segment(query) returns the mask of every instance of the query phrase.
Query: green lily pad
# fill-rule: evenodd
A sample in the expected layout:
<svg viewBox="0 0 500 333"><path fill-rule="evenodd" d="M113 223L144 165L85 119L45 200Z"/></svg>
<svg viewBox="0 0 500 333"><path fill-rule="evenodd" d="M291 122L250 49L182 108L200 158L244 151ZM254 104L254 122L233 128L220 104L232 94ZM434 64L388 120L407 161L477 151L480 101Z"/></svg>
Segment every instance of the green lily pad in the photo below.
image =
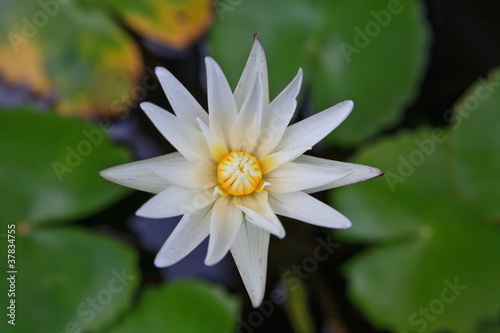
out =
<svg viewBox="0 0 500 333"><path fill-rule="evenodd" d="M27 86L35 93L46 96L56 95L56 110L63 114L119 116L124 112L122 104L133 99L132 91L143 71L143 67L139 49L131 37L100 8L94 7L90 2L72 1L26 1L4 0L0 5L0 26L4 32L0 36L0 74L9 84L22 84Z"/></svg>
<svg viewBox="0 0 500 333"><path fill-rule="evenodd" d="M103 121L98 127L77 119L63 118L54 114L37 114L27 110L15 112L0 111L0 154L3 158L0 164L0 182L2 190L0 196L1 225L16 223L30 226L81 217L88 215L123 197L128 191L121 187L116 186L100 178L97 172L105 168L130 161L129 153L123 148L114 146L107 137L108 128Z"/></svg>
<svg viewBox="0 0 500 333"><path fill-rule="evenodd" d="M335 191L335 206L353 221L353 227L338 234L346 240L361 242L379 242L347 263L346 274L350 282L349 291L352 298L377 327L397 331L437 331L470 332L481 322L494 319L500 311L500 292L497 287L500 270L497 255L500 250L500 226L489 223L461 202L462 193L457 192L454 177L449 173L453 162L452 151L449 146L451 136L457 134L435 129L422 129L414 133L408 132L387 139L368 149L355 158L355 162L379 167L386 172L384 177ZM487 125L484 130L492 130L499 123ZM477 140L476 145L488 145Z"/></svg>
<svg viewBox="0 0 500 333"><path fill-rule="evenodd" d="M428 46L428 28L420 1L393 1L383 2L374 0L364 1L341 0L329 1L281 0L271 1L255 0L251 1L219 1L216 5L216 11L219 19L210 35L211 52L223 69L231 82L235 85L244 65L251 47L251 36L258 31L266 51L270 78L271 96L276 96L293 77L299 67L303 67L306 77L306 86L311 85L315 110L320 111L348 98L356 103L354 111L345 122L328 137L327 141L350 145L354 145L395 124L400 117L403 110L413 99L425 65Z"/></svg>
<svg viewBox="0 0 500 333"><path fill-rule="evenodd" d="M213 285L196 281L184 281L180 282L174 282L163 286L146 289L142 296L136 309L131 312L120 326L110 332L115 333L126 333L147 332L151 333L162 332L176 332L191 333L205 332L209 333L234 332L236 327L236 317L239 312L240 305L238 300L228 294L222 289Z"/></svg>
<svg viewBox="0 0 500 333"><path fill-rule="evenodd" d="M15 299L15 326L10 325L4 317L0 324L0 331L25 333L38 332L82 332L101 327L129 307L135 290L139 283L140 276L136 266L137 259L135 254L127 247L109 239L74 228L63 228L51 230L37 230L22 236L18 226L16 234L15 267L8 268L18 273L6 273L8 277L15 275L14 283L15 295L2 298L2 308L6 309L11 299ZM0 286L6 291L13 286L3 277ZM1 247L3 253L7 253L7 244L2 238Z"/></svg>
<svg viewBox="0 0 500 333"><path fill-rule="evenodd" d="M487 77L474 84L459 102L452 123L453 134L451 142L455 161L453 168L456 181L465 203L479 215L496 223L500 223L500 179L499 175L500 165L500 92L500 70L496 70Z"/></svg>
<svg viewBox="0 0 500 333"><path fill-rule="evenodd" d="M498 317L497 320L488 322L481 323L478 328L473 332L475 333L499 333L500 331L500 317Z"/></svg>

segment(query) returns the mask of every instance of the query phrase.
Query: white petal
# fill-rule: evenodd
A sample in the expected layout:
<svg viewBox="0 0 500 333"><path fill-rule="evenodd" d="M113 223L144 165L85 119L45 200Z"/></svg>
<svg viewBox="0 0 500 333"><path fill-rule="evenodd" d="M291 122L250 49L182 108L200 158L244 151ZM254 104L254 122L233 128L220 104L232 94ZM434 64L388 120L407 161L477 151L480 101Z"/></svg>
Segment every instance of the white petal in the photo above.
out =
<svg viewBox="0 0 500 333"><path fill-rule="evenodd" d="M227 146L230 131L238 114L238 110L230 87L222 71L216 62L211 57L206 57L205 59L207 74L207 89L209 113L209 127L211 130L220 141Z"/></svg>
<svg viewBox="0 0 500 333"><path fill-rule="evenodd" d="M166 267L174 264L181 260L193 250L209 235L210 229L210 221L212 206L210 205L200 210L195 210L184 215L176 227L158 253L155 259L154 263L156 267Z"/></svg>
<svg viewBox="0 0 500 333"><path fill-rule="evenodd" d="M271 172L265 175L265 181L271 183L271 186L265 188L270 192L286 193L299 191L324 185L345 177L353 171L341 168L326 168L318 166L292 162L288 162Z"/></svg>
<svg viewBox="0 0 500 333"><path fill-rule="evenodd" d="M161 85L174 111L178 118L190 124L196 128L198 124L196 119L199 118L206 124L208 124L208 114L188 91L168 70L162 67L157 67L155 70Z"/></svg>
<svg viewBox="0 0 500 333"><path fill-rule="evenodd" d="M268 195L267 191L262 191L259 193L253 192L252 194L241 196L234 196L233 203L246 214L246 219L257 226L264 229L280 238L285 238L285 231L283 226L271 208L268 203Z"/></svg>
<svg viewBox="0 0 500 333"><path fill-rule="evenodd" d="M208 148L205 140L200 130L181 120L169 112L149 102L143 102L140 106L145 112L157 128L168 141L184 156L189 160L193 161L197 161L205 159L211 159L212 157Z"/></svg>
<svg viewBox="0 0 500 333"><path fill-rule="evenodd" d="M270 193L269 198L269 202L274 211L278 214L299 220L304 222L323 227L332 228L349 228L352 224L347 218L331 207L303 192L293 192L291 193Z"/></svg>
<svg viewBox="0 0 500 333"><path fill-rule="evenodd" d="M373 167L357 164L330 160L306 155L303 155L294 160L295 163L303 163L305 164L314 165L325 168L339 169L352 170L352 173L343 178L324 185L311 188L304 191L307 193L312 193L320 191L352 184L380 176L384 173L381 170Z"/></svg>
<svg viewBox="0 0 500 333"><path fill-rule="evenodd" d="M262 45L256 34L254 37L254 43L242 74L233 95L239 110L245 101L257 78L260 77L262 81L263 93L263 108L265 108L269 103L268 73L265 53Z"/></svg>
<svg viewBox="0 0 500 333"><path fill-rule="evenodd" d="M199 119L199 124L208 146L214 160L218 163L226 156L230 153L226 145L221 142L203 122Z"/></svg>
<svg viewBox="0 0 500 333"><path fill-rule="evenodd" d="M201 191L178 186L176 185L172 185L149 200L136 212L136 215L149 218L166 218L181 215L191 211L198 210L208 206L217 198L212 195L213 190Z"/></svg>
<svg viewBox="0 0 500 333"><path fill-rule="evenodd" d="M258 78L252 88L247 98L243 104L239 113L231 130L230 137L230 146L232 151L235 151L252 153L257 143L259 136L262 118L262 100L263 96L262 91L262 82L260 78Z"/></svg>
<svg viewBox="0 0 500 333"><path fill-rule="evenodd" d="M129 163L112 167L99 172L100 176L110 181L120 185L135 189L152 193L159 193L172 184L148 169L148 165L155 162L174 161L187 161L178 151L173 153L153 158Z"/></svg>
<svg viewBox="0 0 500 333"><path fill-rule="evenodd" d="M341 124L350 113L353 107L353 101L345 101L330 108L305 119L287 128L279 144L273 151L291 150L301 148L305 151L313 146Z"/></svg>
<svg viewBox="0 0 500 333"><path fill-rule="evenodd" d="M194 162L188 161L167 163L163 162L153 163L149 165L149 169L171 183L184 187L201 190L215 187L218 183L217 176L217 166L213 161L204 160L206 161Z"/></svg>
<svg viewBox="0 0 500 333"><path fill-rule="evenodd" d="M242 278L244 284L252 302L253 307L258 307L262 302L265 290L270 233L246 221L245 221L241 227L231 249L231 253Z"/></svg>
<svg viewBox="0 0 500 333"><path fill-rule="evenodd" d="M211 218L210 235L208 250L205 260L205 265L213 265L220 261L227 253L232 245L237 235L243 220L243 215L240 209L239 209L233 204L230 196L225 197L219 197L213 207Z"/></svg>
<svg viewBox="0 0 500 333"><path fill-rule="evenodd" d="M263 174L264 175L274 170L284 164L297 158L305 151L301 148L293 150L277 152L263 157L258 160L260 166Z"/></svg>
<svg viewBox="0 0 500 333"><path fill-rule="evenodd" d="M259 158L268 154L274 149L281 139L295 111L297 103L296 98L299 92L302 80L302 69L300 69L297 75L293 80L263 111L263 116L259 144L253 155Z"/></svg>

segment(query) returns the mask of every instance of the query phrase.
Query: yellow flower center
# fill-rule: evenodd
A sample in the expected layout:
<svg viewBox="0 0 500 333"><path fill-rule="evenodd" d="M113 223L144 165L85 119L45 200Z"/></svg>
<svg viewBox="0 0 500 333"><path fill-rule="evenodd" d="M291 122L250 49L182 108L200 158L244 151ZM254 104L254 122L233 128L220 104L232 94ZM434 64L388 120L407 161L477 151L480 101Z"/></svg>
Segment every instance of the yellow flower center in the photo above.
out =
<svg viewBox="0 0 500 333"><path fill-rule="evenodd" d="M228 194L239 196L249 194L255 191L260 192L266 183L262 179L262 172L258 160L250 154L242 152L233 151L223 158L218 165L217 170L218 181L220 185L216 187L216 191L225 196Z"/></svg>

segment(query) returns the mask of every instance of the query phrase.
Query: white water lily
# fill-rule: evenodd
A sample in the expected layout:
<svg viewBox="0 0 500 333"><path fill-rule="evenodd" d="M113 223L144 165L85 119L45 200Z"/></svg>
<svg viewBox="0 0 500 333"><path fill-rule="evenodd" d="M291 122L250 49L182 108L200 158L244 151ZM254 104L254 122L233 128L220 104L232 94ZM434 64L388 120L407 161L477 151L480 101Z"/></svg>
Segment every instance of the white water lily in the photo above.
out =
<svg viewBox="0 0 500 333"><path fill-rule="evenodd" d="M221 69L211 57L206 58L208 105L208 114L175 77L164 68L157 68L156 72L175 114L147 102L141 104L142 108L161 133L179 151L167 155L117 166L101 171L100 176L121 185L156 194L137 211L137 215L150 218L163 218L184 215L160 250L154 264L159 267L171 266L182 259L210 235L205 264L210 265L217 263L230 251L235 261L254 308L261 304L264 296L270 233L280 238L285 237L285 229L276 214L328 228L348 228L352 223L337 211L307 194L358 182L379 176L381 171L371 167L317 158L303 154L338 126L351 112L354 103L346 101L288 127L297 104L296 99L301 85L302 73L300 69L291 83L270 103L266 59L262 45L256 36L248 61L233 94Z"/></svg>

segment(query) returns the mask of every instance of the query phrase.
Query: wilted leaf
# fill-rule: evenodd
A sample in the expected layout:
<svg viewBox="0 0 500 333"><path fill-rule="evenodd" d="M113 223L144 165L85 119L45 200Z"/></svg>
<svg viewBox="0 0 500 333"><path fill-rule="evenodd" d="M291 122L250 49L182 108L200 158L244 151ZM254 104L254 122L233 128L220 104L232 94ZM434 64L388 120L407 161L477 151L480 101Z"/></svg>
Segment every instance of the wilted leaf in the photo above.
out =
<svg viewBox="0 0 500 333"><path fill-rule="evenodd" d="M192 44L202 36L211 25L213 17L213 0L147 0L143 1L129 0L124 1L118 0L106 0L123 18L127 25L140 35L149 39L177 49L183 49Z"/></svg>
<svg viewBox="0 0 500 333"><path fill-rule="evenodd" d="M114 101L124 95L130 95L131 91L142 72L142 64L139 49L132 39L109 17L101 9L92 7L89 3L70 1L42 1L38 2L7 0L0 3L0 18L2 34L0 34L0 75L11 85L26 85L35 93L46 96L50 94L54 96L58 112L65 114L118 116L120 111L113 108Z"/></svg>

